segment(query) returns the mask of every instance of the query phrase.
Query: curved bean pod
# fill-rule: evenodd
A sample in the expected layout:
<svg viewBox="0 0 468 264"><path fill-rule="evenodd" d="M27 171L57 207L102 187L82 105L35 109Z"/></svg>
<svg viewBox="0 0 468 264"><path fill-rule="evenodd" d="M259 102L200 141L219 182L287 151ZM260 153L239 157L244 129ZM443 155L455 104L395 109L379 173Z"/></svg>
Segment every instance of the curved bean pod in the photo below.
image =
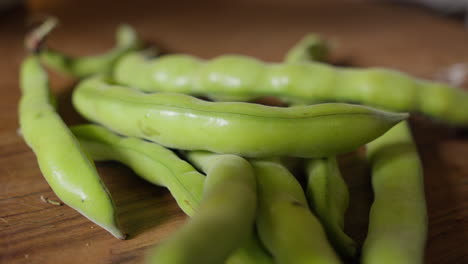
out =
<svg viewBox="0 0 468 264"><path fill-rule="evenodd" d="M245 160L235 155L219 155L214 158L207 169L208 173L206 178L203 197L198 211L186 224L171 237L153 250L148 257L148 263L167 264L193 263L216 264L222 263L228 258L230 254L245 242L253 230L256 208L256 184L251 165Z"/></svg>
<svg viewBox="0 0 468 264"><path fill-rule="evenodd" d="M362 69L340 68L317 62L301 62L280 64L274 63L265 63L249 57L233 55L221 56L209 61L204 61L188 55L167 55L150 60L139 54L133 53L122 58L116 65L113 78L119 83L137 88L146 91L155 91L178 92L200 95L208 94L217 97L228 96L245 100L267 95L280 97L286 99L303 99L314 102L321 101L342 101L365 104L395 111L418 111L435 118L456 124L463 125L468 124L468 92L441 83L437 83L416 79L397 71L379 68Z"/></svg>
<svg viewBox="0 0 468 264"><path fill-rule="evenodd" d="M344 233L344 216L348 206L349 198L349 193L346 184L340 174L336 158L311 159L307 163L307 182L306 195L311 207L321 222L332 244L341 255L347 258L351 258L355 256L356 252L356 244L349 236Z"/></svg>
<svg viewBox="0 0 468 264"><path fill-rule="evenodd" d="M181 159L171 151L157 144L131 137L121 137L102 127L95 125L79 125L71 128L83 148L89 153L93 160L98 161L104 161L111 160L118 161L128 166L144 179L154 184L166 187L171 193L180 207L187 215L192 216L197 210L202 195L205 176L200 173L189 164Z"/></svg>
<svg viewBox="0 0 468 264"><path fill-rule="evenodd" d="M41 65L36 55L31 55L22 62L20 77L20 83L22 94L19 105L19 115L21 131L25 141L35 154L41 171L43 175L56 195L66 204L76 210L89 219L106 230L119 239L124 239L125 235L120 230L112 200L105 186L99 177L92 161L88 159L87 155L81 148L78 142L52 106L50 90L48 86L48 77Z"/></svg>
<svg viewBox="0 0 468 264"><path fill-rule="evenodd" d="M257 181L259 205L257 220L257 228L262 242L271 253L279 264L286 264L293 263L297 264L316 263L326 264L333 263L341 263L328 241L324 230L318 219L313 215L309 208L303 191L301 186L290 172L280 164L274 162L260 161L252 161Z"/></svg>
<svg viewBox="0 0 468 264"><path fill-rule="evenodd" d="M104 54L92 56L74 57L66 55L60 52L48 48L41 50L40 56L41 60L48 66L57 71L63 73L80 78L99 73L110 72L117 61L124 55L141 47L140 41L134 29L128 25L120 25L116 33L116 46L111 50Z"/></svg>
<svg viewBox="0 0 468 264"><path fill-rule="evenodd" d="M374 201L370 210L368 234L362 249L362 264L368 264L380 263L385 264L416 264L424 262L424 250L427 233L427 212L425 199L422 166L414 143L407 122L402 122L377 139L367 145L368 157L372 167L372 185L374 193Z"/></svg>
<svg viewBox="0 0 468 264"><path fill-rule="evenodd" d="M304 157L328 156L350 151L378 137L395 124L406 118L408 114L398 114L385 112L362 106L343 104L325 104L310 106L284 108L242 103L216 103L203 101L186 95L169 93L145 94L128 88L106 84L99 76L81 82L73 93L73 103L76 109L88 119L101 124L121 134L143 138L157 142L168 147L190 150L207 150L212 152L238 154L249 157L278 156L284 155Z"/></svg>

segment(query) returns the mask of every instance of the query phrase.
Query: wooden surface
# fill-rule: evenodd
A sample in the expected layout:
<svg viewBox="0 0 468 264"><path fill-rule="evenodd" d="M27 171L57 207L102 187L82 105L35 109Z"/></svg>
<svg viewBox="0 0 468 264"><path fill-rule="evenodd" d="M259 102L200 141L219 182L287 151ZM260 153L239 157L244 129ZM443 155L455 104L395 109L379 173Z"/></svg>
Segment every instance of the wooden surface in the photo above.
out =
<svg viewBox="0 0 468 264"><path fill-rule="evenodd" d="M187 1L173 4L149 3L133 0L127 5L116 3L102 3L98 6L82 1L74 5L69 1L47 7L49 12L58 16L63 21L50 39L50 45L77 55L101 53L112 45L114 29L119 22L131 23L144 38L168 51L189 53L205 58L227 53L241 53L272 61L280 61L285 51L306 32L318 32L334 43L334 61L341 64L359 66L383 66L398 69L418 76L432 79L443 69L455 63L468 61L468 32L461 21L441 16L421 8L380 2L322 1L316 4L309 1L240 1L225 3L218 1L191 3ZM19 97L18 68L23 57L22 40L30 17L25 10L14 10L0 16L0 90L0 263L140 263L146 249L166 237L180 226L186 218L178 208L166 190L150 185L139 179L128 169L116 163L99 163L98 168L115 199L123 225L132 236L126 241L119 241L67 206L56 206L42 202L40 196L57 199L42 177L33 154L17 133L18 124L17 105ZM435 123L423 118L412 118L412 125L424 166L429 216L429 233L426 263L468 263L467 243L468 239L468 139L467 132ZM357 241L362 242L366 235L368 210L372 196L365 165L358 154L341 157L341 165L351 193L351 203L347 218L346 229ZM83 122L70 106L70 92L74 81L54 74L52 78L53 90L59 97L60 112L68 124ZM45 8L39 3L34 8Z"/></svg>

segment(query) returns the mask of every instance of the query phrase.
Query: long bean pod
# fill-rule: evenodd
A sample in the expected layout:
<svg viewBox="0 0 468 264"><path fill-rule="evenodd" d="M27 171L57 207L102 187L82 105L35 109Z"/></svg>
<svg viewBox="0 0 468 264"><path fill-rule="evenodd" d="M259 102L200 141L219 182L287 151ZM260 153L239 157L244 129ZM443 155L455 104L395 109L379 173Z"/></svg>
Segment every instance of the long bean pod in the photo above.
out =
<svg viewBox="0 0 468 264"><path fill-rule="evenodd" d="M104 128L96 125L81 125L70 128L78 139L82 147L89 153L93 160L98 161L104 161L111 160L118 161L128 166L132 169L141 177L154 184L166 187L171 193L180 207L187 215L192 216L197 210L201 199L205 177L189 164L181 159L171 151L157 144L153 143L137 138L119 136Z"/></svg>
<svg viewBox="0 0 468 264"><path fill-rule="evenodd" d="M252 162L257 180L259 202L259 206L257 220L257 226L261 240L274 257L278 264L286 264L293 263L297 264L316 263L326 264L331 263L341 263L339 259L328 241L324 230L318 219L314 216L310 210L305 196L301 186L290 172L284 167L278 163L265 161L254 161Z"/></svg>
<svg viewBox="0 0 468 264"><path fill-rule="evenodd" d="M377 139L367 145L368 158L372 168L372 185L374 193L374 201L370 210L368 234L362 249L362 264L369 264L379 263L384 264L413 264L424 263L424 251L427 233L427 212L424 192L423 171L416 147L413 141L407 122L402 122Z"/></svg>
<svg viewBox="0 0 468 264"><path fill-rule="evenodd" d="M36 156L41 172L54 192L63 202L108 231L117 238L124 240L125 236L120 229L111 197L105 186L98 175L93 163L81 147L76 139L62 120L53 107L52 98L48 83L48 77L41 65L37 55L30 55L22 62L20 77L20 83L22 94L19 105L19 115L21 131L25 141L34 152Z"/></svg>
<svg viewBox="0 0 468 264"><path fill-rule="evenodd" d="M159 57L153 60L148 59L140 54L134 53L126 56L119 60L114 71L114 79L119 83L146 91L182 92L196 95L203 94L236 97L245 99L268 95L284 98L303 99L314 102L321 101L341 101L364 104L394 111L417 111L432 117L456 124L468 125L468 93L460 89L443 84L413 78L401 72L380 68L359 69L355 68L340 68L317 62L301 62L280 64L276 63L265 63L250 57L234 55L221 56L211 60L204 61L192 56L184 55L168 55Z"/></svg>
<svg viewBox="0 0 468 264"><path fill-rule="evenodd" d="M310 106L284 108L242 103L220 103L208 102L185 95L170 93L145 94L125 87L107 84L99 76L81 82L73 94L73 102L76 109L89 120L99 123L121 134L143 138L157 142L168 147L189 150L207 150L212 152L238 154L242 156L254 157L287 155L304 157L327 156L350 151L378 137L394 125L407 117L407 115L385 112L362 106L343 104L325 104Z"/></svg>
<svg viewBox="0 0 468 264"><path fill-rule="evenodd" d="M207 169L207 177L205 183L204 192L199 209L195 215L174 235L150 252L148 259L148 263L166 264L192 263L217 264L222 263L228 258L230 254L244 243L252 232L256 209L256 184L251 165L245 160L235 155L219 155L214 158Z"/></svg>

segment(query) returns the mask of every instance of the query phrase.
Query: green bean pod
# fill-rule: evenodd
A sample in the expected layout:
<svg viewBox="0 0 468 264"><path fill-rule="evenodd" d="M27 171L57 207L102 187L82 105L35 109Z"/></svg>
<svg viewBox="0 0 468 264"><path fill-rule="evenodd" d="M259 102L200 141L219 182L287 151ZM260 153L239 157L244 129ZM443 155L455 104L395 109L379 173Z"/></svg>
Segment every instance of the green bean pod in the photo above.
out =
<svg viewBox="0 0 468 264"><path fill-rule="evenodd" d="M181 159L171 151L157 144L146 141L138 138L128 137L121 137L102 127L95 125L81 125L70 128L78 139L82 147L89 153L93 160L98 161L104 161L111 160L118 161L128 166L142 178L154 184L166 187L175 199L179 206L187 215L192 216L197 210L202 195L205 176L200 173L189 164Z"/></svg>
<svg viewBox="0 0 468 264"><path fill-rule="evenodd" d="M181 92L197 95L204 95L208 94L217 97L240 98L245 100L267 95L276 96L287 99L299 99L313 102L322 101L341 101L364 104L394 111L416 111L441 120L460 125L468 125L468 92L441 83L437 83L416 79L397 71L380 68L359 69L353 68L340 68L318 62L266 63L246 56L232 55L221 56L211 60L204 61L192 56L184 55L167 55L151 60L137 53L133 53L122 58L116 65L113 77L118 83L147 91Z"/></svg>
<svg viewBox="0 0 468 264"><path fill-rule="evenodd" d="M424 251L427 233L427 212L424 192L423 171L416 147L413 141L407 122L402 122L377 139L367 145L368 158L372 168L372 185L374 193L374 201L370 210L368 234L362 249L362 264L416 264L424 262Z"/></svg>
<svg viewBox="0 0 468 264"><path fill-rule="evenodd" d="M75 57L67 55L49 48L42 49L40 55L41 60L48 66L57 71L63 73L79 78L99 73L111 72L115 63L124 55L141 47L140 41L134 29L128 25L119 25L116 34L116 46L111 50L103 54L91 56Z"/></svg>
<svg viewBox="0 0 468 264"><path fill-rule="evenodd" d="M204 101L186 95L171 93L146 94L124 87L106 84L99 76L81 82L73 93L73 103L76 109L89 120L99 123L121 134L143 138L156 142L168 147L189 150L207 150L212 152L236 154L248 157L281 156L315 157L328 156L350 151L378 137L394 125L407 117L407 114L400 114L385 112L362 106L343 104L326 104L289 108L271 107L246 103L217 103Z"/></svg>
<svg viewBox="0 0 468 264"><path fill-rule="evenodd" d="M52 96L48 84L48 77L41 65L37 55L30 55L22 62L20 77L20 83L22 94L19 105L19 117L21 131L24 139L35 154L42 174L60 200L112 234L119 239L126 238L119 227L113 202L109 193L100 178L93 163L79 144L55 110L51 100Z"/></svg>
<svg viewBox="0 0 468 264"><path fill-rule="evenodd" d="M353 258L356 253L356 244L349 236L344 233L344 216L348 207L349 199L349 193L346 184L340 174L336 158L330 157L331 158L313 159L307 161L307 180L306 195L310 205L324 227L328 237L335 249L343 256L349 259Z"/></svg>
<svg viewBox="0 0 468 264"><path fill-rule="evenodd" d="M246 242L230 256L226 262L226 264L272 264L273 260L271 256L264 250L255 232L254 231ZM218 156L223 155L224 154L218 154L207 152L195 151L187 152L185 156L187 157L192 164L198 168L206 173L212 164L213 160Z"/></svg>
<svg viewBox="0 0 468 264"><path fill-rule="evenodd" d="M279 264L288 264L293 263L297 264L316 263L326 264L333 263L342 263L339 259L328 241L324 230L318 219L314 216L307 205L307 201L301 186L290 172L283 166L275 162L261 161L253 161L252 163L257 179L259 206L257 220L257 227L260 238L265 246L273 254L275 261Z"/></svg>
<svg viewBox="0 0 468 264"><path fill-rule="evenodd" d="M232 155L218 155L212 159L208 168L202 200L198 211L185 225L166 241L152 250L148 256L148 263L167 264L193 263L216 264L223 263L231 253L243 244L247 240L253 229L256 209L256 184L251 165L245 160L240 157Z"/></svg>

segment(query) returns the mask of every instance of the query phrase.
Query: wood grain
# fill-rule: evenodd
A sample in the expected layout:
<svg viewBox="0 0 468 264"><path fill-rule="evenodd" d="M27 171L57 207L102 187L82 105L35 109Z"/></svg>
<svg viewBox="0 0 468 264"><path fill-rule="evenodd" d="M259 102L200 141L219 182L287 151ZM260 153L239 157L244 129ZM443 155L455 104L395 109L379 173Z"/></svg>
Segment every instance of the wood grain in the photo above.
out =
<svg viewBox="0 0 468 264"><path fill-rule="evenodd" d="M35 11L52 13L61 19L61 25L49 40L52 46L77 55L92 54L104 51L112 45L114 28L121 22L131 23L145 39L171 52L184 52L207 58L226 53L240 53L271 61L280 61L285 51L306 32L317 32L333 42L335 51L333 60L340 64L360 66L381 66L395 68L420 77L433 78L438 72L455 63L468 61L468 33L460 20L441 16L424 9L375 1L241 1L163 2L134 0L130 2L86 1L71 1L49 9ZM44 203L39 197L57 199L42 177L33 154L18 135L17 103L19 98L18 67L24 55L22 41L29 20L37 16L19 8L0 16L0 78L0 263L141 263L146 248L161 241L180 226L186 218L165 189L147 184L122 165L114 163L98 163L98 169L116 201L122 223L132 236L126 241L119 241L68 207ZM429 210L429 234L426 264L468 263L468 195L468 132L416 116L411 122L424 166L426 191ZM360 243L366 237L367 217L372 196L367 169L360 152L340 157L340 163L351 193L351 204L347 217L347 230ZM68 124L84 122L70 106L70 93L74 81L52 73L52 88L59 98L60 112Z"/></svg>

